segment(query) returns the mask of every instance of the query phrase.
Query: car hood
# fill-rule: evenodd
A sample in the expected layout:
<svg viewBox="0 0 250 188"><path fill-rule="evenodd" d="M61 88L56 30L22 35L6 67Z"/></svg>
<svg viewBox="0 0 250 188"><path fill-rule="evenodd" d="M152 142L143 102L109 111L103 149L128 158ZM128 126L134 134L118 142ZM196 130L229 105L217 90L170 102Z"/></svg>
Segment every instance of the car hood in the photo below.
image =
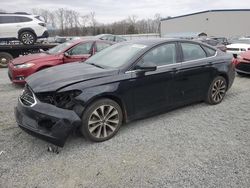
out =
<svg viewBox="0 0 250 188"><path fill-rule="evenodd" d="M15 65L17 65L30 62L34 63L38 62L39 59L39 62L42 61L50 60L59 58L59 56L58 55L54 55L43 53L36 53L38 54L33 54L22 56L19 57L14 59L13 61L12 59L12 63Z"/></svg>
<svg viewBox="0 0 250 188"><path fill-rule="evenodd" d="M67 86L77 83L103 77L111 76L118 73L118 70L110 69L103 69L89 64L76 62L78 63L73 63L61 65L46 69L38 72L28 77L26 80L27 83L35 93L44 92L48 92L55 91Z"/></svg>

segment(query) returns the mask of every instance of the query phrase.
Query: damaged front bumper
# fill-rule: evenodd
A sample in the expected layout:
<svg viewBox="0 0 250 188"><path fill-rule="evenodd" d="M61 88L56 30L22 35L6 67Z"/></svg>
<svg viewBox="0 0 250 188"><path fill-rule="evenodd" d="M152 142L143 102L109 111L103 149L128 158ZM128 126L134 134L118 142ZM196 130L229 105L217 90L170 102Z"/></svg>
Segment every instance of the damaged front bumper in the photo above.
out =
<svg viewBox="0 0 250 188"><path fill-rule="evenodd" d="M15 108L15 115L17 123L23 130L32 135L39 138L58 146L63 147L69 134L77 127L81 125L81 120L77 114L72 110L62 109L50 104L39 102L41 101L37 100L35 105L31 106L27 106L23 104L19 98L17 106Z"/></svg>

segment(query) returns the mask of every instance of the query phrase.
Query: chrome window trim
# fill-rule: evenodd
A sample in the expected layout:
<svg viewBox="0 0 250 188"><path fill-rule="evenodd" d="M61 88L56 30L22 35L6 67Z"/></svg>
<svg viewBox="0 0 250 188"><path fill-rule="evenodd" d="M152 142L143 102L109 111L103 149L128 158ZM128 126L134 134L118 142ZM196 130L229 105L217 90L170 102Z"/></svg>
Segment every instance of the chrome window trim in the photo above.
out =
<svg viewBox="0 0 250 188"><path fill-rule="evenodd" d="M168 67L169 65L169 67L175 65L180 65L193 62L196 61L198 61L212 58L216 57L218 53L217 49L215 55L209 57L203 58L192 60L180 62L176 63L170 64L165 65L157 66L157 69L160 68ZM136 72L136 70L129 70L131 71L126 71L125 74L130 73Z"/></svg>
<svg viewBox="0 0 250 188"><path fill-rule="evenodd" d="M216 57L218 53L216 49L216 52L214 56L210 56L205 58L196 59L187 61L180 62L183 63L189 63L194 61L198 61L208 59Z"/></svg>

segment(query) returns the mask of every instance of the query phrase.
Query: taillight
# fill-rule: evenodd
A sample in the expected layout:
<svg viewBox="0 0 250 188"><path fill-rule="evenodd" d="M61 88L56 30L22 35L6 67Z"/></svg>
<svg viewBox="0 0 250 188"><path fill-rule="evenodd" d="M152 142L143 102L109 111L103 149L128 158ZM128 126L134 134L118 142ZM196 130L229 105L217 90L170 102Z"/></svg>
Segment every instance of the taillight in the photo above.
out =
<svg viewBox="0 0 250 188"><path fill-rule="evenodd" d="M46 27L46 24L44 23L37 23L41 26Z"/></svg>

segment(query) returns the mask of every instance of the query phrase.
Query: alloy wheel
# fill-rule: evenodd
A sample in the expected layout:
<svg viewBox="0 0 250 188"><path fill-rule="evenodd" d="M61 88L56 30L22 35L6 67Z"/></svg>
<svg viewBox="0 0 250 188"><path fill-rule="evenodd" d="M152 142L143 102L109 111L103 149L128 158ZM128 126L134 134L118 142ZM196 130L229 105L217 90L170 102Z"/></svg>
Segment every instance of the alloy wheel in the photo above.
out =
<svg viewBox="0 0 250 188"><path fill-rule="evenodd" d="M226 91L226 84L224 80L220 79L218 79L218 80L214 82L214 84L212 88L212 98L215 103L219 103L224 98Z"/></svg>
<svg viewBox="0 0 250 188"><path fill-rule="evenodd" d="M94 137L99 139L101 138L105 138L109 136L115 132L119 126L119 113L117 109L113 106L109 105L101 105L92 112L89 118L88 123L88 129L90 134Z"/></svg>
<svg viewBox="0 0 250 188"><path fill-rule="evenodd" d="M33 44L34 43L34 39L33 35L29 34L30 33L26 33L22 35L22 40L24 44Z"/></svg>

